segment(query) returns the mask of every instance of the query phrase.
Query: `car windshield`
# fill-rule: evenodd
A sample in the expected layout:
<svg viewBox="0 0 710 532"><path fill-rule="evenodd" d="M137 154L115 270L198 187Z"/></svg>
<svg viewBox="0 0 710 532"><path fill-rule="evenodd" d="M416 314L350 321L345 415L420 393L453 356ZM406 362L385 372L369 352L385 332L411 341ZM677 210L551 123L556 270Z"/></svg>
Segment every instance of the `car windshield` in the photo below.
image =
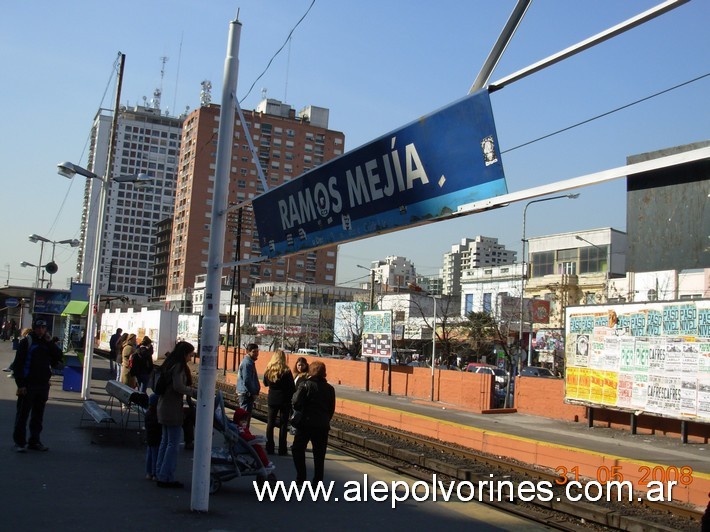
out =
<svg viewBox="0 0 710 532"><path fill-rule="evenodd" d="M507 375L507 373L502 369L498 368L494 368L493 371L493 373L497 376L502 377L506 377Z"/></svg>

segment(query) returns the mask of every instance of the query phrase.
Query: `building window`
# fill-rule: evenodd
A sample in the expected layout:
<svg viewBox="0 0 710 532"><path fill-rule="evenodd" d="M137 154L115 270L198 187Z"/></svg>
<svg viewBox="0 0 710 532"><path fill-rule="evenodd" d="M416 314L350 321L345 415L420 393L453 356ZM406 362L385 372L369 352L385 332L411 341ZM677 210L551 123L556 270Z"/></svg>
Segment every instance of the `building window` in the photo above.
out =
<svg viewBox="0 0 710 532"><path fill-rule="evenodd" d="M532 270L532 277L540 277L546 275L554 274L554 251L547 251L545 252L539 252L531 254Z"/></svg>
<svg viewBox="0 0 710 532"><path fill-rule="evenodd" d="M608 259L608 249L606 245L605 246L591 247L583 247L579 249L579 259L580 265L579 269L581 274L590 273L604 272L608 270L607 257Z"/></svg>
<svg viewBox="0 0 710 532"><path fill-rule="evenodd" d="M567 261L565 262L559 262L557 268L557 273L560 275L576 275L576 268L577 264L574 262Z"/></svg>
<svg viewBox="0 0 710 532"><path fill-rule="evenodd" d="M483 296L483 311L490 314L492 311L492 294L490 293L484 293Z"/></svg>
<svg viewBox="0 0 710 532"><path fill-rule="evenodd" d="M465 294L465 301L464 310L465 314L467 314L473 311L473 294Z"/></svg>

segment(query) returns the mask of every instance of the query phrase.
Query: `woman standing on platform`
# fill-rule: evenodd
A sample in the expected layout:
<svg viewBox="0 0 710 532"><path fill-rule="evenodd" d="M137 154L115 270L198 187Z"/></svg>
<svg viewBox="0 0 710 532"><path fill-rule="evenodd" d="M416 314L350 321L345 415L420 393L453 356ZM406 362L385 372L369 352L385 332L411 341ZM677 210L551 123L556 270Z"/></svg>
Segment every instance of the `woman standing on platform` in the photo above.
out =
<svg viewBox="0 0 710 532"><path fill-rule="evenodd" d="M279 438L278 453L281 457L287 455L287 445L288 423L291 407L291 401L295 388L293 375L287 365L284 351L280 349L275 352L266 368L263 379L263 383L269 389L267 398L268 412L266 435L266 452L271 454L275 452L274 431L277 416L279 416Z"/></svg>
<svg viewBox="0 0 710 532"><path fill-rule="evenodd" d="M122 365L122 354L123 348L128 337L128 333L122 333L117 342L116 340L114 357L116 362L116 375L115 380L121 382Z"/></svg>
<svg viewBox="0 0 710 532"><path fill-rule="evenodd" d="M309 378L299 386L293 398L293 410L302 413L301 419L297 426L292 448L292 453L297 476L295 482L300 483L306 482L306 463L305 454L307 445L310 440L312 445L314 464L314 470L313 483L322 482L324 478L324 463L328 440L328 435L330 427L329 423L335 411L335 390L326 380L326 369L325 364L319 361L314 361L309 368Z"/></svg>
<svg viewBox="0 0 710 532"><path fill-rule="evenodd" d="M129 386L132 388L137 388L137 383L136 378L130 375L130 358L135 349L136 349L137 343L136 335L131 333L127 338L123 345L121 353L121 377L120 382Z"/></svg>
<svg viewBox="0 0 710 532"><path fill-rule="evenodd" d="M294 381L295 387L298 388L299 384L305 382L308 376L309 365L305 357L299 357L296 362L294 369L295 378Z"/></svg>
<svg viewBox="0 0 710 532"><path fill-rule="evenodd" d="M158 421L162 426L162 435L157 462L157 486L165 488L180 488L184 485L175 479L175 474L184 418L183 403L183 396L192 394L192 377L188 364L189 359L194 353L194 346L188 342L182 341L177 343L174 349L165 360L160 370L160 379L166 379L167 387L159 398L157 409Z"/></svg>

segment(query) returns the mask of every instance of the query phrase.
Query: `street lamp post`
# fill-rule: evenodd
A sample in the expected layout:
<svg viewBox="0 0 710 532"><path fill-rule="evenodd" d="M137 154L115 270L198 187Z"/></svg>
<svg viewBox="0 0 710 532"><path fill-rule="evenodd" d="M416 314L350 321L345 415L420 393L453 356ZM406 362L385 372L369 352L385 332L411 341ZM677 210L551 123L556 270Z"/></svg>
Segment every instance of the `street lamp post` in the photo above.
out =
<svg viewBox="0 0 710 532"><path fill-rule="evenodd" d="M56 244L67 244L73 247L78 247L80 244L79 240L75 239L67 239L58 241L54 241L45 237L35 234L29 235L29 240L34 243L39 242L41 243L40 259L39 263L42 267L42 259L44 243L52 243L52 254L50 262L44 265L44 269L51 275L46 288L52 287L52 279L58 268L54 261ZM42 274L42 283L44 283L44 271ZM38 278L38 287L40 281Z"/></svg>
<svg viewBox="0 0 710 532"><path fill-rule="evenodd" d="M521 278L520 301L519 339L521 349L522 348L524 313L524 294L526 275L525 248L527 240L526 239L526 215L528 207L532 204L547 201L566 198L571 199L575 199L579 197L579 193L573 193L538 199L527 202L523 211L522 236L522 265ZM529 346L527 357L527 366L531 365L531 349Z"/></svg>
<svg viewBox="0 0 710 532"><path fill-rule="evenodd" d="M437 304L435 295L423 289L418 285L413 283L408 283L409 288L428 297L431 297L433 301L433 313L432 336L432 345L431 368L431 385L430 400L434 402L435 380L435 372L434 374L436 351L436 334L437 312Z"/></svg>
<svg viewBox="0 0 710 532"><path fill-rule="evenodd" d="M101 182L100 199L98 212L97 229L93 245L94 251L90 285L91 294L90 299L91 306L87 315L87 321L85 337L86 339L83 365L82 388L82 399L86 400L90 399L90 390L95 331L95 314L98 310L100 301L99 279L100 257L104 220L109 188L111 180L121 183L135 183L139 185L152 181L152 178L144 174L139 174L135 176L118 176L111 179L109 174L105 177L101 177L94 173L70 162L66 162L58 164L58 174L71 179L74 175L78 174L87 178L96 179Z"/></svg>
<svg viewBox="0 0 710 532"><path fill-rule="evenodd" d="M375 302L375 294L374 290L375 276L375 270L358 264L356 266L359 268L367 270L370 272L370 292L369 309L370 311L374 310ZM370 356L365 357L366 365L365 377L366 381L365 386L365 391L369 391L370 369Z"/></svg>
<svg viewBox="0 0 710 532"><path fill-rule="evenodd" d="M25 261L20 262L21 267L32 267L36 268L36 279L35 284L39 289L39 281L40 271L41 265L36 265L32 263Z"/></svg>

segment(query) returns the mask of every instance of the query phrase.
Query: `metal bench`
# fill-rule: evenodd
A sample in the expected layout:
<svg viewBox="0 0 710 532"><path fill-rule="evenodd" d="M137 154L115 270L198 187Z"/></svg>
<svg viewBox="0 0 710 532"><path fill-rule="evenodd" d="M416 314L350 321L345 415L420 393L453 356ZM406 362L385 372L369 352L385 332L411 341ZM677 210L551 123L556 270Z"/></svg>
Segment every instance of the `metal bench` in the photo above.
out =
<svg viewBox="0 0 710 532"><path fill-rule="evenodd" d="M142 428L144 415L148 405L148 394L140 392L120 382L113 380L109 380L106 385L105 389L109 396L109 411L112 417L114 404L120 412L121 426L124 428L128 428L129 423L134 423L138 429Z"/></svg>
<svg viewBox="0 0 710 532"><path fill-rule="evenodd" d="M80 422L80 428L86 420L92 419L99 425L105 424L110 427L110 424L115 423L115 421L111 415L95 401L91 400L85 400L83 404L83 410Z"/></svg>

